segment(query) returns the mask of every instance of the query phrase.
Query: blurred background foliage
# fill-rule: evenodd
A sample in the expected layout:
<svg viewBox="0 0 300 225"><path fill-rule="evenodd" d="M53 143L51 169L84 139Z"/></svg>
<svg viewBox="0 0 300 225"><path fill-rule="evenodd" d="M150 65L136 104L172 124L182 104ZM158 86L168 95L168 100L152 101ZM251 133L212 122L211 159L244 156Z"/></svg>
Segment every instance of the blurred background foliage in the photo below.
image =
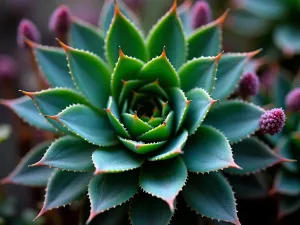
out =
<svg viewBox="0 0 300 225"><path fill-rule="evenodd" d="M230 15L224 26L224 50L243 52L263 48L262 59L253 63L263 85L259 98L253 99L262 105L273 104L274 100L273 90L278 79L299 80L300 54L300 25L299 21L300 11L300 0L207 0L213 9L213 19L218 18L227 8L231 8ZM0 55L10 56L15 63L13 75L9 77L0 77L0 98L11 99L20 96L19 89L31 91L37 90L38 86L31 68L30 58L25 50L18 47L16 40L17 26L22 18L28 18L36 24L42 35L42 43L46 45L57 45L54 34L50 32L48 28L49 18L56 7L62 4L68 5L74 15L94 25L98 24L99 16L104 0L0 0ZM36 215L35 209L39 208L44 194L43 190L11 185L0 186L0 225L5 224L27 225L34 224L40 225L45 224L63 225L68 224L77 224L78 217L69 216L78 210L77 206L61 209L56 212L50 212L47 216L33 224L32 220ZM10 136L5 142L0 143L0 178L5 177L13 169L20 159L32 146L41 141L43 134L31 128L1 106L0 111L0 124L8 123L12 125L12 129L6 125L0 125L0 142ZM147 33L156 22L172 4L173 0L124 0L140 19L143 30ZM274 201L270 199L266 202L253 201L253 208L243 208L243 203L239 207L240 214L247 220L251 221L251 216L242 212L253 209L256 213L256 217L264 215L258 210L267 207L275 212ZM274 218L262 218L261 225L273 224ZM212 224L204 221L199 224ZM182 0L178 0L178 4L182 3Z"/></svg>

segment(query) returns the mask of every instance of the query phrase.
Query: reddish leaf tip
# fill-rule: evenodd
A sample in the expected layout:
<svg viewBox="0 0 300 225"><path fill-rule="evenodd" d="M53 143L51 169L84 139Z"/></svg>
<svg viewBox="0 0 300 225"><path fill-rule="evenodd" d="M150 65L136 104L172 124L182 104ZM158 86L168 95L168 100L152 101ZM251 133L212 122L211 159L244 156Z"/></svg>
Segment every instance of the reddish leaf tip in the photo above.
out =
<svg viewBox="0 0 300 225"><path fill-rule="evenodd" d="M24 41L28 47L32 49L35 48L37 48L35 47L39 44L25 37L23 37Z"/></svg>
<svg viewBox="0 0 300 225"><path fill-rule="evenodd" d="M218 64L220 60L224 53L224 50L218 54L215 58L215 59Z"/></svg>
<svg viewBox="0 0 300 225"><path fill-rule="evenodd" d="M263 49L261 48L259 49L258 49L249 53L249 57L252 58L257 55L261 52L262 52Z"/></svg>
<svg viewBox="0 0 300 225"><path fill-rule="evenodd" d="M59 117L57 115L53 116L45 115L45 117L52 119L59 122Z"/></svg>
<svg viewBox="0 0 300 225"><path fill-rule="evenodd" d="M241 225L240 221L238 220L240 219L236 219L234 223L236 225Z"/></svg>
<svg viewBox="0 0 300 225"><path fill-rule="evenodd" d="M175 209L174 204L174 202L175 198L171 199L164 199L164 200L168 205L172 213L173 213Z"/></svg>
<svg viewBox="0 0 300 225"><path fill-rule="evenodd" d="M163 58L167 58L166 51L166 46L164 46L161 56Z"/></svg>
<svg viewBox="0 0 300 225"><path fill-rule="evenodd" d="M3 185L7 184L12 183L11 177L9 176L7 177L6 177L0 180L0 184Z"/></svg>
<svg viewBox="0 0 300 225"><path fill-rule="evenodd" d="M191 105L189 104L193 101L191 100L187 100L186 102L186 106Z"/></svg>
<svg viewBox="0 0 300 225"><path fill-rule="evenodd" d="M213 105L220 100L211 99L211 105Z"/></svg>
<svg viewBox="0 0 300 225"><path fill-rule="evenodd" d="M29 167L43 166L47 166L46 165L43 161L42 158L41 160L33 164L29 165Z"/></svg>
<svg viewBox="0 0 300 225"><path fill-rule="evenodd" d="M277 192L277 191L276 187L273 187L269 190L268 195L272 196L276 194Z"/></svg>
<svg viewBox="0 0 300 225"><path fill-rule="evenodd" d="M230 11L229 7L217 20L216 22L221 25L223 25Z"/></svg>
<svg viewBox="0 0 300 225"><path fill-rule="evenodd" d="M34 93L33 92L29 92L21 90L19 90L21 93L31 98L35 97L34 96Z"/></svg>
<svg viewBox="0 0 300 225"><path fill-rule="evenodd" d="M119 48L119 56L120 58L124 58L125 56L125 55L122 50L120 46Z"/></svg>
<svg viewBox="0 0 300 225"><path fill-rule="evenodd" d="M121 12L117 3L116 0L114 0L114 4L115 8L114 15L116 16L117 15L121 15Z"/></svg>
<svg viewBox="0 0 300 225"><path fill-rule="evenodd" d="M57 38L56 39L63 49L67 52L71 50L72 48L65 44Z"/></svg>
<svg viewBox="0 0 300 225"><path fill-rule="evenodd" d="M13 100L0 99L0 104L10 109L11 109L11 101Z"/></svg>
<svg viewBox="0 0 300 225"><path fill-rule="evenodd" d="M173 4L170 10L170 13L177 13L177 0L174 0Z"/></svg>
<svg viewBox="0 0 300 225"><path fill-rule="evenodd" d="M37 216L35 217L33 221L37 220L38 218L42 216L42 215L48 211L45 207L44 205L41 210Z"/></svg>
<svg viewBox="0 0 300 225"><path fill-rule="evenodd" d="M90 215L86 223L87 224L89 224L98 214L98 213L91 210Z"/></svg>
<svg viewBox="0 0 300 225"><path fill-rule="evenodd" d="M138 119L137 111L135 109L134 114L134 119Z"/></svg>
<svg viewBox="0 0 300 225"><path fill-rule="evenodd" d="M243 169L233 161L234 162L231 162L230 166L231 168L235 168L241 170Z"/></svg>
<svg viewBox="0 0 300 225"><path fill-rule="evenodd" d="M111 113L111 109L110 108L106 108L104 109L107 113Z"/></svg>
<svg viewBox="0 0 300 225"><path fill-rule="evenodd" d="M94 173L94 175L97 175L105 173L106 171L98 169L96 169Z"/></svg>

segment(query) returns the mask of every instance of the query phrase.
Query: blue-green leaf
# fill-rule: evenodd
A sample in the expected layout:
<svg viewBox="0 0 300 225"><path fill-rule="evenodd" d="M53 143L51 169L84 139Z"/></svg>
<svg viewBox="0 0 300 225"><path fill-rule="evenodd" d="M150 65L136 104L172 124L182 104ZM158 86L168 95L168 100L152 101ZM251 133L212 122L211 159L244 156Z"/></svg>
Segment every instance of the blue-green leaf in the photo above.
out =
<svg viewBox="0 0 300 225"><path fill-rule="evenodd" d="M137 192L138 188L137 184L138 182L138 176L137 171L128 171L128 172L109 174L102 174L98 175L92 179L89 185L89 195L91 203L91 212L88 221L89 222L98 214L115 207L122 204L127 201Z"/></svg>
<svg viewBox="0 0 300 225"><path fill-rule="evenodd" d="M41 159L46 151L51 142L47 141L38 145L27 153L16 168L10 173L10 175L2 180L1 181L2 184L7 183L13 183L20 184L28 186L45 186L53 170L49 168L45 167L28 167L31 165Z"/></svg>
<svg viewBox="0 0 300 225"><path fill-rule="evenodd" d="M93 144L101 146L109 146L117 144L118 140L116 134L109 121L106 115L103 115L98 113L92 109L86 106L82 105L74 105L67 108L57 115L48 117L60 123L73 133L78 136Z"/></svg>
<svg viewBox="0 0 300 225"><path fill-rule="evenodd" d="M189 178L186 186L183 190L183 196L187 204L202 215L210 218L227 222L230 222L237 225L240 225L239 218L238 220L235 199L231 188L229 184L226 180L221 173L210 173L208 174L189 174Z"/></svg>
<svg viewBox="0 0 300 225"><path fill-rule="evenodd" d="M143 157L141 157L133 153L123 146L115 146L117 147L102 148L98 149L93 153L92 158L94 164L96 169L95 174L108 173L117 173L135 169L141 166L144 160Z"/></svg>
<svg viewBox="0 0 300 225"><path fill-rule="evenodd" d="M98 28L88 24L76 18L72 20L70 34L70 45L75 48L92 52L97 55L103 59L105 59L104 50L104 36L103 32L98 29Z"/></svg>
<svg viewBox="0 0 300 225"><path fill-rule="evenodd" d="M183 150L183 158L188 170L194 172L198 172L202 173L214 171L230 167L238 167L234 161L232 155L231 148L228 141L224 135L220 132L214 128L209 126L201 126L196 132L195 134L189 137Z"/></svg>
<svg viewBox="0 0 300 225"><path fill-rule="evenodd" d="M48 81L52 87L63 87L75 89L75 86L69 73L68 63L67 61L67 57L63 49L59 48L44 46L36 44L35 44L31 46L33 48L36 59L43 73Z"/></svg>
<svg viewBox="0 0 300 225"><path fill-rule="evenodd" d="M114 68L115 64L118 60L119 56L119 50L120 48L128 55L136 58L146 62L148 58L146 47L144 42L143 37L139 30L130 22L120 10L118 6L115 3L115 10L114 17L111 24L106 37L105 44L106 56L109 63L112 68Z"/></svg>
<svg viewBox="0 0 300 225"><path fill-rule="evenodd" d="M259 121L261 116L264 112L264 110L250 103L240 101L232 100L231 101L227 101L215 104L215 105L210 111L205 119L204 123L212 126L218 129L225 134L226 137L232 142L236 142L241 140L245 138L259 129Z"/></svg>
<svg viewBox="0 0 300 225"><path fill-rule="evenodd" d="M86 194L88 187L89 182L93 174L89 173L71 172L67 171L55 170L53 174L49 180L46 191L45 200L42 208L38 216L39 217L51 209L63 206L79 200Z"/></svg>
<svg viewBox="0 0 300 225"><path fill-rule="evenodd" d="M169 224L170 221L172 216L172 213L170 209L167 204L163 201L155 197L142 193L133 199L129 211L130 222L131 220L132 225L164 225Z"/></svg>
<svg viewBox="0 0 300 225"><path fill-rule="evenodd" d="M64 48L66 52L69 64L71 75L79 91L84 94L91 103L95 106L101 109L105 108L107 103L110 92L110 87L111 71L108 69L106 64L97 56L93 54L80 50L75 49L65 45L60 42L60 43ZM99 94L99 90L101 90L101 94Z"/></svg>
<svg viewBox="0 0 300 225"><path fill-rule="evenodd" d="M300 180L298 175L296 174L291 173L287 171L281 170L277 175L274 182L273 191L280 194L284 195L295 196L300 195Z"/></svg>
<svg viewBox="0 0 300 225"><path fill-rule="evenodd" d="M27 96L24 96L19 98L11 100L0 100L0 104L1 104L7 107L16 113L22 120L31 125L39 129L40 129L52 132L56 132L56 129L42 116L32 100Z"/></svg>
<svg viewBox="0 0 300 225"><path fill-rule="evenodd" d="M85 141L79 138L66 136L60 138L53 142L46 152L42 159L38 162L33 165L37 166L44 165L64 170L79 171L88 171L94 169L91 157L93 152L97 147L97 146L92 145Z"/></svg>
<svg viewBox="0 0 300 225"><path fill-rule="evenodd" d="M187 44L185 40L184 33L180 19L177 13L177 6L175 1L172 8L154 25L147 38L147 46L149 53L150 58L153 58L161 54L161 51L165 46L168 58L176 70L186 61L187 53Z"/></svg>
<svg viewBox="0 0 300 225"><path fill-rule="evenodd" d="M143 165L140 177L140 184L144 191L164 200L169 206L172 212L173 211L175 206L174 203L176 197L181 190L185 183L187 179L187 170L182 159L179 157L163 161L151 162Z"/></svg>

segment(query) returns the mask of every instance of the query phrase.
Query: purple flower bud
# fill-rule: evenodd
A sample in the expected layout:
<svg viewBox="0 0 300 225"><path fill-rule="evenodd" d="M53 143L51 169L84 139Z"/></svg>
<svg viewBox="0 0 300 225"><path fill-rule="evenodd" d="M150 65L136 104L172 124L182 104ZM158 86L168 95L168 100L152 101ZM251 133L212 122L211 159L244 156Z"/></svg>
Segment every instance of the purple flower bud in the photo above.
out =
<svg viewBox="0 0 300 225"><path fill-rule="evenodd" d="M286 97L286 98L285 102L288 109L289 110L292 112L300 112L300 88L296 88L289 92L289 93Z"/></svg>
<svg viewBox="0 0 300 225"><path fill-rule="evenodd" d="M192 9L191 16L191 25L193 29L195 29L199 27L207 24L211 22L212 20L212 16L211 9L209 5L206 1L197 1L194 5Z"/></svg>
<svg viewBox="0 0 300 225"><path fill-rule="evenodd" d="M25 44L24 37L34 42L40 42L40 33L36 26L29 20L27 19L23 19L19 24L18 28L17 39L19 46L23 47L27 47L26 42Z"/></svg>
<svg viewBox="0 0 300 225"><path fill-rule="evenodd" d="M16 68L16 64L15 60L11 57L7 55L0 55L0 80L3 79L12 79L16 77L16 72L17 74Z"/></svg>
<svg viewBox="0 0 300 225"><path fill-rule="evenodd" d="M269 134L273 135L280 132L284 126L285 124L285 115L284 111L280 108L277 108L266 111L263 115L262 115L259 122L260 128L261 131L265 134Z"/></svg>
<svg viewBox="0 0 300 225"><path fill-rule="evenodd" d="M258 76L254 73L248 73L244 74L239 84L239 90L238 90L241 97L246 98L244 97L252 96L256 95L258 93L260 84Z"/></svg>
<svg viewBox="0 0 300 225"><path fill-rule="evenodd" d="M71 23L71 15L70 10L68 6L63 5L59 7L55 9L55 10L52 14L49 21L49 29L59 35L63 35L67 33L69 30Z"/></svg>

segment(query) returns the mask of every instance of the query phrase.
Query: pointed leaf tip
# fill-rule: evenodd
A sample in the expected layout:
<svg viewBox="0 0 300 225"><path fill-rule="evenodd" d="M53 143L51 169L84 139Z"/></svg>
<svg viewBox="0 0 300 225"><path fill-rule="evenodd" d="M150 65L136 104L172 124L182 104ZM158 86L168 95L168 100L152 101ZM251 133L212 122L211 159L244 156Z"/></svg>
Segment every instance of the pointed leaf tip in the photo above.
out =
<svg viewBox="0 0 300 225"><path fill-rule="evenodd" d="M258 49L249 53L249 58L252 58L257 55L261 52L262 52L263 49L261 48L259 49Z"/></svg>
<svg viewBox="0 0 300 225"><path fill-rule="evenodd" d="M47 115L44 116L51 119L52 119L58 122L59 122L59 119L57 115L53 116Z"/></svg>
<svg viewBox="0 0 300 225"><path fill-rule="evenodd" d="M243 170L243 168L238 165L233 161L230 166L231 168L235 168L241 170Z"/></svg>
<svg viewBox="0 0 300 225"><path fill-rule="evenodd" d="M161 56L163 58L167 58L166 51L166 46L164 46L163 49ZM157 80L158 80L158 79L157 78Z"/></svg>
<svg viewBox="0 0 300 225"><path fill-rule="evenodd" d="M35 221L45 213L48 211L44 206L43 206L41 210L37 216L35 217L33 221Z"/></svg>
<svg viewBox="0 0 300 225"><path fill-rule="evenodd" d="M168 205L172 213L174 213L175 209L174 204L175 199L173 198L171 199L166 199L164 200Z"/></svg>
<svg viewBox="0 0 300 225"><path fill-rule="evenodd" d="M216 21L217 24L222 25L223 25L230 11L229 7Z"/></svg>
<svg viewBox="0 0 300 225"><path fill-rule="evenodd" d="M114 9L115 7L114 16L119 15L121 15L121 12L116 0L114 0L114 7L115 5Z"/></svg>
<svg viewBox="0 0 300 225"><path fill-rule="evenodd" d="M9 176L7 177L6 177L0 180L0 184L3 185L11 183L11 180Z"/></svg>
<svg viewBox="0 0 300 225"><path fill-rule="evenodd" d="M216 62L218 63L223 55L224 54L224 50L220 52L215 58Z"/></svg>
<svg viewBox="0 0 300 225"><path fill-rule="evenodd" d="M69 46L65 44L57 38L56 39L63 49L67 52L71 50L72 48Z"/></svg>
<svg viewBox="0 0 300 225"><path fill-rule="evenodd" d="M29 167L43 166L46 166L46 163L45 165L42 159L41 160L33 164L29 165Z"/></svg>
<svg viewBox="0 0 300 225"><path fill-rule="evenodd" d="M97 213L91 210L90 215L86 223L87 224L88 224L100 213Z"/></svg>
<svg viewBox="0 0 300 225"><path fill-rule="evenodd" d="M174 0L173 4L170 10L170 13L177 13L177 0Z"/></svg>
<svg viewBox="0 0 300 225"><path fill-rule="evenodd" d="M94 171L94 175L97 175L106 173L106 171L105 170L101 170L97 169Z"/></svg>
<svg viewBox="0 0 300 225"><path fill-rule="evenodd" d="M120 46L119 47L119 57L121 58L125 58L125 55L122 50Z"/></svg>
<svg viewBox="0 0 300 225"><path fill-rule="evenodd" d="M32 49L36 47L38 44L37 43L32 41L24 36L23 38L25 42L27 45L28 46Z"/></svg>
<svg viewBox="0 0 300 225"><path fill-rule="evenodd" d="M29 92L21 90L19 90L21 93L31 98L32 99L34 95L34 92Z"/></svg>

